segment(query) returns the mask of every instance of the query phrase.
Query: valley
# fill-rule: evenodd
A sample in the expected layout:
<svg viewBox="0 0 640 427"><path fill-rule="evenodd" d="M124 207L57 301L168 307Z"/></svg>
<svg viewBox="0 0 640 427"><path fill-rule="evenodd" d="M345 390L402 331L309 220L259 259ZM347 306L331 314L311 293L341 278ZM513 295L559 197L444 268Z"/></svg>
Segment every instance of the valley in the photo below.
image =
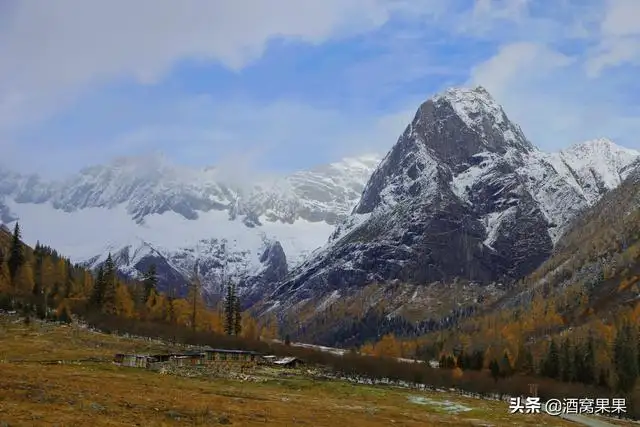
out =
<svg viewBox="0 0 640 427"><path fill-rule="evenodd" d="M264 348L275 340L343 348L338 360L306 352L317 364L358 375L388 375L400 380L485 393L524 394L533 380L546 398L577 395L627 398L630 416L637 417L640 404L637 379L640 375L640 267L640 196L640 154L605 139L591 140L556 153L543 153L530 142L483 87L449 89L425 101L386 157L344 160L326 167L287 176L268 191L256 184L248 192L210 180L210 168L192 175L156 159L138 169L140 158L87 169L73 183L47 183L9 173L2 176L3 213L15 216L0 229L0 304L28 318L88 320L118 331L141 331L176 343L176 336L221 340ZM430 364L402 364L401 359L417 359Z"/></svg>
<svg viewBox="0 0 640 427"><path fill-rule="evenodd" d="M259 382L237 380L192 378L160 374L141 369L118 367L111 362L114 353L124 351L138 352L161 351L169 347L165 343L103 334L71 326L63 326L35 321L29 326L23 325L20 318L1 314L0 319L0 332L3 344L0 365L3 386L0 390L0 422L11 426L50 425L84 425L88 423L97 426L138 425L150 426L211 425L275 426L298 425L331 426L338 422L353 426L386 426L390 424L406 426L440 425L461 426L509 426L516 422L520 425L570 426L575 424L555 417L540 415L509 415L506 402L478 399L442 392L404 390L386 386L353 385L339 380L317 381L301 372L296 374L276 373ZM66 364L47 364L44 359L52 361L91 358L95 360Z"/></svg>

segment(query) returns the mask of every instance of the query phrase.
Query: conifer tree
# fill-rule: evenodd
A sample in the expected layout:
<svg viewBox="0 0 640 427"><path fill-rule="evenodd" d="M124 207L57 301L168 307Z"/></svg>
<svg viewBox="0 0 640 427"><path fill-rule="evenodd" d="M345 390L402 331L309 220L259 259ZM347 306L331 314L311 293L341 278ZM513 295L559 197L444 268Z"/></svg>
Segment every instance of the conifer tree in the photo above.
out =
<svg viewBox="0 0 640 427"><path fill-rule="evenodd" d="M495 359L492 359L489 364L489 367L492 378L497 382L499 377L500 377L500 367L498 363Z"/></svg>
<svg viewBox="0 0 640 427"><path fill-rule="evenodd" d="M558 379L560 374L559 366L560 364L560 359L558 349L554 339L552 340L549 347L547 357L544 363L543 368L543 375L551 378Z"/></svg>
<svg viewBox="0 0 640 427"><path fill-rule="evenodd" d="M573 381L575 378L574 371L576 367L574 361L573 355L571 351L571 346L568 339L564 339L561 344L560 353L560 361L561 379L566 382Z"/></svg>
<svg viewBox="0 0 640 427"><path fill-rule="evenodd" d="M234 335L240 336L242 331L242 320L241 303L238 295L234 295L233 307L234 325Z"/></svg>
<svg viewBox="0 0 640 427"><path fill-rule="evenodd" d="M638 359L636 338L636 334L628 323L624 323L620 328L617 334L614 345L614 357L615 371L618 378L617 386L619 391L626 393L632 390L639 374L638 369Z"/></svg>
<svg viewBox="0 0 640 427"><path fill-rule="evenodd" d="M198 262L195 263L193 274L190 285L189 296L191 304L191 326L193 331L195 331L197 327L197 316L198 308L202 305L201 300L202 296L201 293L201 283L199 275L198 266Z"/></svg>
<svg viewBox="0 0 640 427"><path fill-rule="evenodd" d="M501 360L499 364L499 369L500 375L504 377L508 377L512 375L513 371L513 370L510 358L508 353L505 351Z"/></svg>
<svg viewBox="0 0 640 427"><path fill-rule="evenodd" d="M145 275L143 280L144 290L143 294L144 300L143 302L145 303L149 300L151 293L157 293L158 278L157 276L156 265L152 263L149 267Z"/></svg>
<svg viewBox="0 0 640 427"><path fill-rule="evenodd" d="M111 255L111 253L109 253L104 265L104 292L102 296L102 301L101 308L105 313L114 314L116 311L116 289L117 284L116 267Z"/></svg>
<svg viewBox="0 0 640 427"><path fill-rule="evenodd" d="M100 265L97 271L92 293L90 300L91 306L98 308L102 306L105 288L105 284L104 267Z"/></svg>
<svg viewBox="0 0 640 427"><path fill-rule="evenodd" d="M586 347L584 354L583 375L583 382L587 384L593 384L595 381L596 359L596 351L594 339L592 334L589 334Z"/></svg>
<svg viewBox="0 0 640 427"><path fill-rule="evenodd" d="M224 308L224 321L225 319L224 328L226 335L233 335L234 331L235 318L234 314L235 304L235 288L231 284L227 284L227 294L225 299Z"/></svg>
<svg viewBox="0 0 640 427"><path fill-rule="evenodd" d="M472 369L477 370L479 371L483 369L484 363L484 352L480 350L476 350L473 354L472 361Z"/></svg>
<svg viewBox="0 0 640 427"><path fill-rule="evenodd" d="M169 285L169 291L166 298L167 302L166 306L167 312L167 316L169 323L173 325L177 323L176 308L175 310L176 291L175 286L173 283Z"/></svg>
<svg viewBox="0 0 640 427"><path fill-rule="evenodd" d="M18 270L25 262L25 258L24 249L21 240L21 234L20 227L18 222L16 222L13 234L12 239L8 261L8 265L11 279L13 280L17 274Z"/></svg>
<svg viewBox="0 0 640 427"><path fill-rule="evenodd" d="M531 352L530 348L521 343L518 352L514 368L516 371L521 372L527 374L533 374L535 369L534 368L534 363L533 356Z"/></svg>

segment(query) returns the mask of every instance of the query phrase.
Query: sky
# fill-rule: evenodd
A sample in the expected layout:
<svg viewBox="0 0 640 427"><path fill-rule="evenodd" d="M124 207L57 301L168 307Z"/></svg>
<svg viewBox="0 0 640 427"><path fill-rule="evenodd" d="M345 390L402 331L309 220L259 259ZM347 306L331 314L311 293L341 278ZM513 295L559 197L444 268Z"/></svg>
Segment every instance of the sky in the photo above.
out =
<svg viewBox="0 0 640 427"><path fill-rule="evenodd" d="M588 139L607 137L629 148L640 148L640 4L639 0L303 0L139 0L27 2L0 0L0 164L18 171L58 177L117 157L161 153L178 164L197 166L222 164L269 172L288 172L364 153L387 153L422 102L448 87L484 85L536 146L551 152Z"/></svg>

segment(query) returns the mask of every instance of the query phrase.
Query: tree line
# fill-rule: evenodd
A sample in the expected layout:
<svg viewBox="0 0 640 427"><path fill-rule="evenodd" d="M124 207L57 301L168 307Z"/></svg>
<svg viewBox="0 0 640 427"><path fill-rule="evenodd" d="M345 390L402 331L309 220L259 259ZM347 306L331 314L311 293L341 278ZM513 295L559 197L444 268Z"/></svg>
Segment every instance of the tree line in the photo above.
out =
<svg viewBox="0 0 640 427"><path fill-rule="evenodd" d="M158 277L156 266L151 264L139 280L126 279L119 274L113 255L109 253L95 271L73 263L50 247L37 243L32 249L22 243L20 224L16 223L11 236L0 235L0 308L21 310L27 319L32 316L63 321L69 321L73 315L86 315L90 313L100 313L111 316L155 322L161 325L181 325L196 331L208 331L254 339L278 339L278 327L276 319L271 317L259 321L247 311L241 311L241 302L234 283L227 283L228 294L226 300L213 307L208 306L203 299L202 286L197 263L189 282L189 289L184 298L178 298L176 288L171 286L164 293L158 289Z"/></svg>

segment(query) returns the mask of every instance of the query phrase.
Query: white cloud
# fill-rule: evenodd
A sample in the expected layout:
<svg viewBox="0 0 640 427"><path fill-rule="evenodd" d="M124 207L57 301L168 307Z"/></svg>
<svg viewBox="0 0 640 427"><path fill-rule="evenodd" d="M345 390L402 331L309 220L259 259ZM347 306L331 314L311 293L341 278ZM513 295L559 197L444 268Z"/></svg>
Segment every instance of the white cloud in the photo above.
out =
<svg viewBox="0 0 640 427"><path fill-rule="evenodd" d="M515 84L523 86L531 84L535 80L553 71L558 68L570 65L575 59L539 44L528 42L521 42L503 45L496 55L476 66L471 71L470 84L475 85L480 84L487 88L494 96L501 97L509 92Z"/></svg>
<svg viewBox="0 0 640 427"><path fill-rule="evenodd" d="M569 56L543 45L532 43L515 43L503 46L495 55L473 68L468 84L480 84L486 87L505 108L508 115L522 126L525 133L536 145L547 150L556 150L569 144L598 137L611 137L624 144L637 145L633 137L640 132L640 123L637 119L638 112L620 101L616 81L602 81L595 86L582 71L583 63L580 56Z"/></svg>
<svg viewBox="0 0 640 427"><path fill-rule="evenodd" d="M251 174L262 175L266 173L298 170L333 161L343 157L373 153L386 154L414 115L418 104L413 102L387 113L373 113L314 107L305 103L286 100L263 102L245 98L219 99L212 96L198 96L152 106L145 110L146 122L139 121L140 126L106 138L98 136L93 140L81 144L71 143L58 144L53 139L45 141L46 146L56 146L56 150L47 151L47 156L25 155L25 149L3 151L3 165L19 170L54 177L74 172L84 165L101 163L120 156L146 155L152 152L164 152L175 162L188 165L226 167L227 178L241 181ZM39 153L47 149L39 146L28 149Z"/></svg>
<svg viewBox="0 0 640 427"><path fill-rule="evenodd" d="M635 36L640 35L640 21L637 19L640 14L640 3L636 0L608 0L608 10L601 27L603 33L608 36Z"/></svg>
<svg viewBox="0 0 640 427"><path fill-rule="evenodd" d="M636 65L640 64L640 19L640 2L636 0L607 0L606 13L600 27L600 41L592 52L586 65L589 76L598 77L604 69L628 63Z"/></svg>
<svg viewBox="0 0 640 427"><path fill-rule="evenodd" d="M113 140L102 141L103 151L88 147L68 155L80 164L133 150L143 151L156 146L179 144L186 159L201 161L214 153L237 159L250 151L252 160L267 156L298 154L297 165L319 159L301 158L324 150L327 158L389 149L427 93L406 92L408 85L429 76L446 84L468 83L485 85L536 143L548 149L593 136L631 133L637 127L633 109L626 111L613 95L618 89L613 82L590 82L586 76L597 77L615 65L632 64L640 57L638 11L640 0L604 0L596 2L550 1L548 9L531 0L349 0L189 0L178 3L168 0L89 2L79 0L61 0L54 3L15 2L4 13L0 39L0 131L64 107L81 90L122 77L145 83L159 82L181 59L216 61L237 71L261 57L269 41L278 38L316 44L381 28L400 12L407 27L388 26L370 42L383 52L344 70L343 78L350 82L341 111L290 101L258 102L248 99L214 103L207 97L164 107L168 110ZM357 97L363 106L370 98L394 100L389 113L356 112L352 107ZM495 54L470 68L471 57L478 57L489 44L499 46ZM440 43L453 47L453 53L446 52ZM565 41L573 47L563 51Z"/></svg>
<svg viewBox="0 0 640 427"><path fill-rule="evenodd" d="M336 37L355 34L381 26L386 22L392 9L390 3L380 0L328 0L310 1L288 0L186 0L178 2L170 0L153 0L90 2L82 0L61 0L53 2L16 2L4 7L3 25L0 34L0 112L10 110L12 114L4 117L0 125L9 126L27 112L31 118L38 113L47 113L56 107L50 101L94 83L100 83L119 77L132 77L143 83L157 82L177 61L187 58L199 60L216 60L232 69L240 69L260 57L269 41L275 38L293 39L314 44Z"/></svg>

